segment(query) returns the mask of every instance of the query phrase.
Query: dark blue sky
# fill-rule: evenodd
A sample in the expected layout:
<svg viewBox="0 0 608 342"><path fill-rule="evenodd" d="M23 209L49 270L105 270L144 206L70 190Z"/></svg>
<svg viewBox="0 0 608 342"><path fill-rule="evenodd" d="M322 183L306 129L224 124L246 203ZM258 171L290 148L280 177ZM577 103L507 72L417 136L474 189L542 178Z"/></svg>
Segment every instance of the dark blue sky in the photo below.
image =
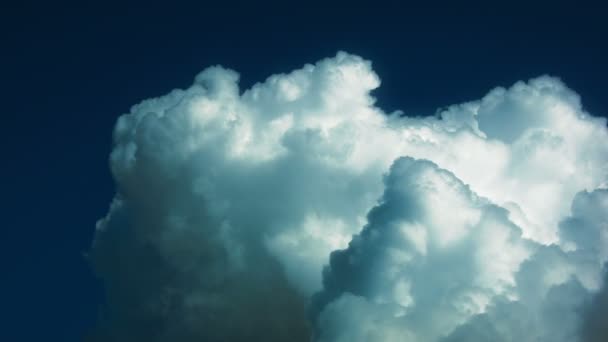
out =
<svg viewBox="0 0 608 342"><path fill-rule="evenodd" d="M399 1L387 2L316 4L306 2L257 5L223 1L192 6L169 4L102 5L90 3L66 4L25 4L1 9L3 133L1 137L3 193L2 282L3 326L0 341L34 340L75 341L94 324L103 291L82 257L90 245L96 220L104 215L114 191L106 159L111 147L111 129L116 118L142 99L160 95L176 87L187 87L197 72L210 65L221 64L239 71L243 88L274 73L285 72L344 50L371 60L383 83L376 94L383 110L401 109L410 114L432 114L437 107L479 98L492 88L544 74L557 75L582 96L584 106L595 115L608 114L605 82L608 77L607 23L604 8L565 2L521 6L503 2L486 8L473 4L402 5Z"/></svg>

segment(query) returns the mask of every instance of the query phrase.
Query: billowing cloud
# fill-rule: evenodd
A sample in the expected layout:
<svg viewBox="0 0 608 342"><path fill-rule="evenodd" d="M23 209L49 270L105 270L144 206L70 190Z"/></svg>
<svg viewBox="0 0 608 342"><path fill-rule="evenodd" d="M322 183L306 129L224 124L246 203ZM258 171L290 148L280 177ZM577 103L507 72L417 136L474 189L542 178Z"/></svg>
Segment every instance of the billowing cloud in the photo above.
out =
<svg viewBox="0 0 608 342"><path fill-rule="evenodd" d="M544 77L493 90L481 100L448 107L431 117L404 117L400 112L386 113L376 106L370 92L381 84L368 61L343 52L288 74L275 75L245 91L239 89L237 72L214 66L200 73L191 87L139 103L116 122L110 165L118 190L107 215L98 222L90 260L105 286L107 299L93 339L105 341L355 341L559 341L596 340L602 325L604 265L608 258L608 140L606 120L586 114L577 95L556 78Z"/></svg>

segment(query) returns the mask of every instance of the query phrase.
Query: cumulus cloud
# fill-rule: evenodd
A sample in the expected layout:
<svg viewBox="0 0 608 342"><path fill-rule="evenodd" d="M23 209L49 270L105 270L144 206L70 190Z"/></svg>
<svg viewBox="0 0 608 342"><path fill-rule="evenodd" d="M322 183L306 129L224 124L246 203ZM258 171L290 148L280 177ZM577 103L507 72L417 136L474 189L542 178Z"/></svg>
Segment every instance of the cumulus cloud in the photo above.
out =
<svg viewBox="0 0 608 342"><path fill-rule="evenodd" d="M584 112L578 95L556 78L544 77L493 90L480 100L448 107L431 117L404 117L400 112L386 113L376 106L370 92L381 84L369 61L343 52L288 74L274 75L244 91L238 88L238 73L218 66L203 70L189 88L141 102L117 120L110 164L117 191L108 213L98 224L90 256L94 268L104 284L107 298L93 340L110 341L465 341L511 340L591 341L601 334L605 271L608 254L608 133L605 120Z"/></svg>

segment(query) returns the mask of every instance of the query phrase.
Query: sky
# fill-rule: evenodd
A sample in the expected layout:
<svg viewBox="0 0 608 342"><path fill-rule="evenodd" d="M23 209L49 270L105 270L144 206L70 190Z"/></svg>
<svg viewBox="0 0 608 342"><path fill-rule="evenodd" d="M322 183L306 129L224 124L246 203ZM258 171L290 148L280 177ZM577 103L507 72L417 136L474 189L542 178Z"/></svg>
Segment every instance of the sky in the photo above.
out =
<svg viewBox="0 0 608 342"><path fill-rule="evenodd" d="M577 305L552 299L570 297L602 304L606 293L593 300L601 273L575 274L578 281L539 286L533 270L579 258L603 260L600 245L580 257L563 256L564 251L541 247L561 237L565 250L590 243L567 227L587 225L594 241L603 192L577 193L581 190L601 188L606 143L599 120L584 124L546 106L556 101L570 113L589 113L596 117L608 116L608 101L604 95L608 52L602 39L608 30L600 7L560 2L522 6L514 4L404 5L399 2L357 4L269 3L263 5L238 3L200 4L194 5L158 4L25 3L3 10L1 23L4 118L3 151L3 268L4 340L80 340L92 331L102 338L125 326L136 336L149 337L150 316L129 321L126 299L138 289L156 299L160 288L213 288L214 284L198 284L188 267L199 268L206 279L239 263L239 257L225 251L241 248L267 269L236 271L223 296L241 294L243 311L223 309L236 322L245 321L261 303L271 282L279 298L267 311L288 312L292 320L283 323L299 336L315 333L319 341L356 340L358 334L389 334L435 341L439 331L455 341L479 331L498 333L511 326L492 324L515 312L551 311L551 305ZM387 268L401 256L381 254L390 249L417 249L416 239L390 246L395 222L406 222L408 234L432 234L442 219L477 228L480 234L464 234L468 249L445 252L443 239L437 239L435 258L423 264L411 260L411 278L382 278L373 264L344 263L344 258L359 252ZM130 108L146 99L163 97L177 87L187 92L165 96L167 102L190 95L211 127L192 132L178 130L189 119L177 116L166 136L154 128L166 125L152 120L148 127L169 150L165 156L157 145L129 132L139 119L123 119L124 133L114 128L120 115L136 118L165 107L157 103ZM411 290L453 258L480 283L469 284L465 273L460 283L482 291L465 293L487 305L454 313L429 299L445 288L429 288L429 295ZM233 146L228 150L205 150L201 158L186 158L190 177L178 184L129 166L129 143L142 144L139 151L150 151L152 169L174 170L180 163L171 157L191 145L177 138L200 134L211 136L212 146ZM401 147L397 110L410 117L438 114L450 130L470 125L471 137L454 138L443 131L429 136L446 149ZM228 230L222 235L152 237L159 252L137 249L141 229L165 218L144 216L149 207L179 211L169 226L187 225L180 217ZM515 142L522 127L543 127L565 141L568 154L546 155L551 164L511 163L500 159L501 154L525 154ZM223 111L250 113L249 124L268 134L245 128L252 140L242 144L205 114L214 111L195 101L213 97ZM284 147L299 158L284 163L276 140L290 130L313 129L344 122L347 128L326 144L303 143L298 133ZM477 269L467 250L485 251L485 236L511 236L497 245L514 253L496 269ZM462 162L466 153L496 163L473 165L492 170L506 163L516 172L508 177L497 171L484 178ZM548 113L536 122L523 121L504 131L503 110L496 102L519 113ZM436 208L435 200L470 213L470 217L417 217L417 213ZM545 289L548 300L530 306L510 307L504 298L529 295ZM130 231L120 249L112 234L92 248L97 220L110 231ZM247 330L280 340L285 331L259 328L277 326L270 315ZM182 199L185 190L197 188L206 203L219 203L200 213L184 203L196 203L198 197ZM316 85L298 106L278 103L277 96L294 97L308 81ZM554 187L536 189L543 199L517 197L541 183L538 175L554 175ZM345 66L358 70L349 83L334 83L329 75ZM343 333L364 317L375 317L387 325ZM435 187L447 187L436 200L413 181L422 177ZM165 336L189 330L186 319L165 323ZM351 160L342 148L358 148L362 141L363 136L373 149ZM343 166L337 169L306 158L326 152ZM133 196L126 209L109 205L117 192ZM408 130L421 136L427 121L419 118L404 124ZM263 239L239 233L256 224L267 227ZM556 324L568 327L552 316L531 328L539 333ZM429 302L437 310L408 310L416 300ZM200 323L213 308L204 306L190 316ZM470 109L463 102L486 110L471 124ZM238 200L243 211L231 212L220 203ZM443 327L425 327L429 317L443 317ZM272 187L290 190L267 199L264 190ZM235 71L241 93L251 88L248 96L234 98ZM163 276L177 270L179 264L179 287ZM505 217L505 211L517 212L514 202L528 217ZM217 330L204 336L211 340L227 332L220 323ZM554 171L571 164L575 178ZM501 143L492 144L477 139L479 131ZM318 236L320 226L337 227L332 234ZM300 243L301 255L290 253L289 241ZM144 287L147 276L169 282ZM145 197L161 194L167 200L148 204ZM154 260L161 255L172 256L156 270ZM199 254L196 242L204 244L213 257ZM568 199L561 202L535 206L547 198ZM333 179L336 190L313 179ZM367 283L366 279L380 279L394 287ZM180 337L185 341L205 333L195 331ZM205 173L209 164L220 165L218 173ZM122 210L137 222L120 222ZM372 238L374 229L385 233L378 243ZM509 293L513 276L517 285L529 285ZM314 298L311 310L302 312L307 298ZM124 269L116 265L123 259L135 261ZM107 308L103 280L111 289ZM191 247L165 241L173 241L194 241ZM515 178L522 187L503 187ZM195 291L194 303L209 291ZM230 165L233 151L242 164ZM273 122L286 110L295 114ZM469 311L483 310L485 315L472 317ZM212 259L203 268L194 261ZM241 278L254 279L243 289ZM405 155L431 162L397 158ZM532 261L518 273L524 259ZM175 317L184 317L184 310L178 308ZM293 88L281 88L280 78ZM267 218L279 206L281 214ZM117 250L127 254L116 261ZM353 233L359 242L349 245ZM274 74L278 81L265 81Z"/></svg>

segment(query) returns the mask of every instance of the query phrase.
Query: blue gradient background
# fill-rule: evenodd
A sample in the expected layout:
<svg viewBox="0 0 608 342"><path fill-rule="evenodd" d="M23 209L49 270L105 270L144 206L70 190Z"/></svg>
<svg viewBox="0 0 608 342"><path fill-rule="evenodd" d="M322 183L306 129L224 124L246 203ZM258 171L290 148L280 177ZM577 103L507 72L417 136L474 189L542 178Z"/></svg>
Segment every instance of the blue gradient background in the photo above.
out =
<svg viewBox="0 0 608 342"><path fill-rule="evenodd" d="M387 2L316 4L308 2L254 4L226 2L200 2L196 5L135 3L118 5L91 3L23 3L17 6L3 5L0 23L2 106L2 238L1 259L3 272L1 284L2 322L1 341L77 341L94 324L103 295L102 287L91 272L84 256L90 245L96 220L104 215L114 192L107 161L111 145L111 129L116 118L142 99L163 94L175 87L188 87L196 73L209 65L220 64L240 72L242 89L275 73L288 71L342 50L370 59L383 84L375 93L383 110L403 109L407 114L421 115L432 114L438 107L479 98L492 88L544 74L556 75L582 96L583 106L594 115L608 115L606 87L608 76L608 49L605 40L608 29L603 8L565 2L538 3L534 5L461 3L455 4L404 5L397 1Z"/></svg>

